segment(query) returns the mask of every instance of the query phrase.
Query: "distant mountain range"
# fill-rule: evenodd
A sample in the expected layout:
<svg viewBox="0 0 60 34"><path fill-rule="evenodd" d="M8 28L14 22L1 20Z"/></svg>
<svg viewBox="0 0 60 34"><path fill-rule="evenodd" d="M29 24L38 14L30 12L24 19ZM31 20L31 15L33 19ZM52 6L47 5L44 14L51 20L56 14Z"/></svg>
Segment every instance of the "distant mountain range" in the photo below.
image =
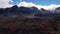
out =
<svg viewBox="0 0 60 34"><path fill-rule="evenodd" d="M18 16L16 15L20 16L29 17L34 17L32 18L37 17L43 17L47 18L50 17L54 17L55 18L60 17L60 7L59 7L54 10L50 11L51 10L46 10L43 8L40 9L40 10L33 6L34 7L22 7L24 6L19 7L16 5L14 6L9 8L5 8L4 10L4 8L0 8L0 17L1 15L6 16L12 16L10 15L14 16L12 15Z"/></svg>

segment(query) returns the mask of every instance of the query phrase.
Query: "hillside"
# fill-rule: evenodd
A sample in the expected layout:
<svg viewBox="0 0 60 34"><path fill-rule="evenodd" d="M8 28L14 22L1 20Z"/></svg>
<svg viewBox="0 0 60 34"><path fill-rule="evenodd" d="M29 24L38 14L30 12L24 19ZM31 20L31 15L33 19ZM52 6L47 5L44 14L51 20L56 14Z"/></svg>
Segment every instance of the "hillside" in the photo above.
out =
<svg viewBox="0 0 60 34"><path fill-rule="evenodd" d="M60 34L60 10L59 12L60 8L55 8L57 9L53 11L56 11L54 13L48 10L43 9L42 7L41 10L39 10L35 7L27 8L29 7L17 7L16 5L10 8L4 8L6 9L1 8L0 11L0 34Z"/></svg>

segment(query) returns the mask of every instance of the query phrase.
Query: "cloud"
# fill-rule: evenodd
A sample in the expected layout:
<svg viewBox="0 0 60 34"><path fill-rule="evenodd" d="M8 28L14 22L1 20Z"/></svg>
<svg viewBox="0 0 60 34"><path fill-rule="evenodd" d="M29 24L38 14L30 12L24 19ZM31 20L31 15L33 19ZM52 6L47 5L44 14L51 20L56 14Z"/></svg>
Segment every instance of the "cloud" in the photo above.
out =
<svg viewBox="0 0 60 34"><path fill-rule="evenodd" d="M11 0L10 0L11 3L15 2Z"/></svg>
<svg viewBox="0 0 60 34"><path fill-rule="evenodd" d="M9 1L13 2L11 1L13 0L0 0L0 8L4 8L14 6L10 4L9 5Z"/></svg>
<svg viewBox="0 0 60 34"><path fill-rule="evenodd" d="M38 8L39 9L43 8L47 10L53 10L58 7L60 7L60 5L53 4L46 6L41 5L37 5L31 2L29 3L24 1L17 4L18 7L24 6L25 7L33 7L34 6ZM14 5L10 4L8 3L11 2L13 3L13 1L11 0L0 0L0 8L12 7ZM21 1L23 0L19 0Z"/></svg>
<svg viewBox="0 0 60 34"><path fill-rule="evenodd" d="M18 4L17 3L18 7L22 6L27 7L31 7L36 5L32 3L28 3L24 1L25 2L22 2Z"/></svg>
<svg viewBox="0 0 60 34"><path fill-rule="evenodd" d="M33 7L34 6L38 8L39 9L43 8L47 10L53 10L58 7L60 7L60 5L53 4L46 6L41 5L37 5L31 2L32 3L28 3L24 1L22 3L21 1L18 5L17 3L18 7L22 6L27 7Z"/></svg>
<svg viewBox="0 0 60 34"><path fill-rule="evenodd" d="M52 4L47 6L43 6L41 7L47 10L55 10L55 8L60 7L60 5L59 5Z"/></svg>

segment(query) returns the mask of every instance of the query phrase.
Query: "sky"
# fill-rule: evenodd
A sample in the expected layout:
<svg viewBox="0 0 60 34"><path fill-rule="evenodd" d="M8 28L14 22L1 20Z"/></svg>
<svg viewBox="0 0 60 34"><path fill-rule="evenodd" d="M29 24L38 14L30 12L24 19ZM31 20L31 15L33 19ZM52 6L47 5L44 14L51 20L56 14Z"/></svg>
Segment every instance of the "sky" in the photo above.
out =
<svg viewBox="0 0 60 34"><path fill-rule="evenodd" d="M54 8L60 7L60 0L0 0L0 8L4 8L11 7L15 5L19 6L18 7L22 6L27 7L33 7L34 6L39 9L42 8L47 9L45 10L49 10L56 9Z"/></svg>
<svg viewBox="0 0 60 34"><path fill-rule="evenodd" d="M21 2L22 1L30 2L41 5L45 5L56 4L60 4L60 0L12 0L13 2L14 3L9 2L12 4L17 4Z"/></svg>

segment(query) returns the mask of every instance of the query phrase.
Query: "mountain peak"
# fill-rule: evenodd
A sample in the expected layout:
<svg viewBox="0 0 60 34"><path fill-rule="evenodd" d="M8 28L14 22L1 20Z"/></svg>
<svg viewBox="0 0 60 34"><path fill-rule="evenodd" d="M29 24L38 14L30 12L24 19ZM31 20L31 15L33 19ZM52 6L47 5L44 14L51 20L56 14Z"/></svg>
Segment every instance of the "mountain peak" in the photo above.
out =
<svg viewBox="0 0 60 34"><path fill-rule="evenodd" d="M56 10L60 10L60 7L59 7L57 8L56 9Z"/></svg>
<svg viewBox="0 0 60 34"><path fill-rule="evenodd" d="M19 8L17 7L19 6L15 5L11 8Z"/></svg>

